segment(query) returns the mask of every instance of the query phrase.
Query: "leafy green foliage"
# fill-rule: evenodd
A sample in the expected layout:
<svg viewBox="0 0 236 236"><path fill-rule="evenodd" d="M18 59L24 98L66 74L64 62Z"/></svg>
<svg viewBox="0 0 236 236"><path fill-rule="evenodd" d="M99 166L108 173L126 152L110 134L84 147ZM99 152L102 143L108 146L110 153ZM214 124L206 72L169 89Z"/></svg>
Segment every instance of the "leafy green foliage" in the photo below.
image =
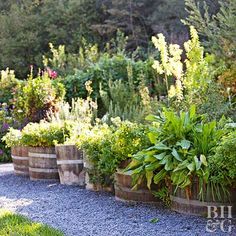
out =
<svg viewBox="0 0 236 236"><path fill-rule="evenodd" d="M56 122L50 123L42 121L39 123L30 123L24 127L21 134L22 136L21 140L21 144L25 146L40 147L50 147L55 145L56 144L61 144L65 142L68 137L69 139L73 132L74 127L75 129L75 124L72 122Z"/></svg>
<svg viewBox="0 0 236 236"><path fill-rule="evenodd" d="M200 189L202 190L204 184L208 182L209 176L208 160L213 153L214 148L218 143L224 133L221 129L218 129L215 121L207 123L204 121L204 117L196 114L195 107L192 106L188 112L180 112L180 114L165 109L159 116L149 116L148 119L157 123L154 126L150 128L149 138L153 145L139 152L133 156L133 160L127 168L127 170L131 170L133 175L135 184L138 184L138 179L146 177L148 187L151 188L152 181L156 184L165 181L168 187L171 185L181 188L187 188L192 184L192 180L196 177L199 179ZM201 191L199 197L203 199L204 195Z"/></svg>
<svg viewBox="0 0 236 236"><path fill-rule="evenodd" d="M2 141L4 141L7 147L11 147L18 146L22 145L22 135L20 130L15 129L11 127L8 131L6 135L2 138Z"/></svg>
<svg viewBox="0 0 236 236"><path fill-rule="evenodd" d="M206 46L206 49L211 53L215 54L219 62L218 69L224 73L220 76L219 80L227 89L229 86L235 95L236 91L235 77L236 73L235 71L236 65L235 55L236 41L235 43L236 31L235 26L236 16L235 12L236 8L236 2L230 0L220 1L222 0L216 1L219 5L219 8L217 12L213 14L209 13L210 9L209 5L205 3L202 8L199 1L191 0L186 0L186 5L189 16L184 22L189 25L193 25L203 37L203 42Z"/></svg>
<svg viewBox="0 0 236 236"><path fill-rule="evenodd" d="M152 84L157 84L156 78L156 74L152 67L152 59L146 61L138 60L137 61L123 54L116 54L110 55L107 53L103 53L99 58L97 62L93 63L86 67L86 69L78 70L75 75L68 75L65 79L60 80L65 86L67 92L66 97L67 101L71 101L72 97L85 97L87 96L84 84L89 80L92 81L93 89L94 90L93 95L96 99L100 97L99 93L100 85L104 91L108 91L109 81L115 81L120 80L125 83L127 83L129 79L129 71L132 70L133 82L136 89L140 82L139 80L142 76L146 85L152 87ZM154 93L159 92L159 91L150 91Z"/></svg>
<svg viewBox="0 0 236 236"><path fill-rule="evenodd" d="M100 95L104 105L105 111L107 112L103 119L107 119L109 123L111 117L119 117L123 120L127 120L131 121L140 122L144 121L145 116L150 113L152 109L153 99L150 97L149 90L142 81L137 89L136 89L133 82L133 78L129 78L129 80L127 83L121 80L114 81L109 81L108 86L108 90L107 92L101 89L100 90Z"/></svg>
<svg viewBox="0 0 236 236"><path fill-rule="evenodd" d="M146 134L146 130L145 126L139 124L128 122L129 121L122 122L118 119L113 119L114 124L110 127L105 124L99 124L95 126L90 130L86 130L79 135L77 144L80 148L84 149L88 158L93 164L95 169L93 173L97 175L95 179L104 185L109 177L111 182L113 179L113 175L121 161L129 159L130 156L143 148L148 146L149 142ZM98 178L100 175L100 179Z"/></svg>
<svg viewBox="0 0 236 236"><path fill-rule="evenodd" d="M230 133L223 137L222 141L216 149L215 154L211 157L209 165L210 165L210 171L211 175L210 180L216 185L220 183L223 185L228 186L236 186L236 131L231 131Z"/></svg>
<svg viewBox="0 0 236 236"><path fill-rule="evenodd" d="M165 206L170 207L171 205L170 195L169 191L167 187L163 187L157 191L155 191L151 192L155 195L154 196L161 200L165 205Z"/></svg>
<svg viewBox="0 0 236 236"><path fill-rule="evenodd" d="M12 105L13 101L14 94L16 90L20 83L20 81L15 78L14 70L13 72L11 69L10 71L8 67L5 71L1 71L0 86L0 104L5 103L9 106Z"/></svg>
<svg viewBox="0 0 236 236"><path fill-rule="evenodd" d="M88 96L86 99L79 98L75 99L72 99L72 101L71 105L67 102L60 102L58 105L58 110L55 114L55 112L50 112L48 115L48 119L54 121L73 121L77 122L78 125L83 126L87 124L89 125L93 124L95 120L97 117L97 102L93 100L90 96L93 91L91 85L91 81L87 81L85 85Z"/></svg>
<svg viewBox="0 0 236 236"><path fill-rule="evenodd" d="M9 6L5 6L5 11L1 12L0 17L1 24L0 29L1 33L0 38L0 49L1 53L0 60L0 68L10 67L15 69L16 73L19 78L25 78L29 69L29 65L33 65L37 67L42 67L42 55L45 55L49 51L48 44L50 41L55 45L68 45L68 51L74 53L78 51L78 46L82 41L84 36L89 42L99 38L92 33L90 26L94 21L99 22L99 14L100 10L97 7L95 0L90 0L86 1L82 0L68 0L56 1L52 0L36 1L26 0L24 1L13 1Z"/></svg>
<svg viewBox="0 0 236 236"><path fill-rule="evenodd" d="M209 113L209 119L219 119L224 114L229 113L232 108L227 100L221 93L221 88L216 84L215 79L219 72L215 68L216 59L214 55L204 55L204 49L200 44L198 33L192 25L190 31L191 39L184 43L185 54L186 58L183 64L182 59L182 55L183 51L179 45L173 44L168 45L165 40L165 38L161 33L157 37L153 37L152 41L160 53L160 61L155 60L153 66L159 74L163 75L166 86L166 90L168 94L168 105L174 107L179 110L183 109L187 110L190 105L197 104L199 112L204 113ZM175 80L174 84L168 84L168 78L172 78L172 81Z"/></svg>
<svg viewBox="0 0 236 236"><path fill-rule="evenodd" d="M47 73L43 73L43 75L33 79L31 75L26 83L22 84L22 85L18 90L15 96L15 104L18 117L22 119L27 118L27 120L33 122L37 122L47 117L47 114L49 111L54 112L56 111L57 103L63 100L65 92L64 88L62 84L51 80Z"/></svg>

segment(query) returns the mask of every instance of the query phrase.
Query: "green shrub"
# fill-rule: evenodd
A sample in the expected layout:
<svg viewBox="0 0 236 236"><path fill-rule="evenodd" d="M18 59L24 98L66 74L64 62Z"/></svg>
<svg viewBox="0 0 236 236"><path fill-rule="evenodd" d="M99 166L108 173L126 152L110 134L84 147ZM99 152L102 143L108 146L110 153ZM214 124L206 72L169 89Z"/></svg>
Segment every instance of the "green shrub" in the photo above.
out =
<svg viewBox="0 0 236 236"><path fill-rule="evenodd" d="M13 100L13 96L18 87L20 83L20 81L15 78L15 75L13 70L9 70L8 67L5 71L1 71L0 86L0 104L4 103L8 104L8 106L12 105Z"/></svg>
<svg viewBox="0 0 236 236"><path fill-rule="evenodd" d="M37 122L47 117L47 112L55 112L57 109L57 103L63 100L65 94L65 90L62 84L57 82L50 79L47 73L43 73L43 75L33 79L31 75L26 83L22 84L22 85L18 90L15 96L15 105L18 118L22 120L26 117L29 122Z"/></svg>
<svg viewBox="0 0 236 236"><path fill-rule="evenodd" d="M218 11L212 15L210 13L211 7L204 2L203 8L200 1L190 0L185 0L187 9L187 11L189 14L188 18L184 21L187 25L192 25L196 28L203 39L203 43L206 47L207 51L216 55L218 63L215 69L216 71L220 72L219 82L224 85L225 90L231 87L231 92L236 95L236 84L235 80L236 72L236 63L235 56L236 40L235 42L236 32L235 26L236 16L235 12L236 10L236 2L229 0L218 0L216 5L220 5Z"/></svg>
<svg viewBox="0 0 236 236"><path fill-rule="evenodd" d="M148 146L148 140L146 134L146 129L144 125L133 123L126 121L122 123L119 118L112 121L116 123L111 126L104 124L99 124L95 126L90 130L83 131L79 136L77 145L85 151L88 158L93 164L95 166L91 174L91 179L97 182L105 185L113 181L114 174L121 161L129 159L131 155L145 147Z"/></svg>
<svg viewBox="0 0 236 236"><path fill-rule="evenodd" d="M7 132L10 126L11 127L20 128L21 126L21 125L12 115L12 111L11 107L7 106L9 105L5 103L1 104L0 105L0 162L5 162L10 161L11 157L10 156L10 149L6 146L5 142L1 140L2 138Z"/></svg>
<svg viewBox="0 0 236 236"><path fill-rule="evenodd" d="M215 67L216 61L216 57L213 55L204 54L204 49L200 43L198 33L194 27L190 25L190 40L184 43L184 49L186 60L182 63L183 51L179 45L173 44L167 44L163 35L159 33L158 37L153 37L153 43L160 53L160 61L158 60L154 61L153 67L156 69L157 73L163 75L166 86L166 90L168 95L168 106L174 107L178 110L188 109L192 105L197 105L199 109L198 110L201 114L208 113L209 119L220 119L223 114L229 114L232 108L230 102L222 94L222 88L216 83L216 79L219 72ZM174 78L175 82L174 84L170 84L168 78Z"/></svg>
<svg viewBox="0 0 236 236"><path fill-rule="evenodd" d="M235 187L236 185L236 132L235 130L224 136L221 142L217 147L214 155L211 157L209 165L210 169L210 179L212 183L221 185L228 187Z"/></svg>
<svg viewBox="0 0 236 236"><path fill-rule="evenodd" d="M73 98L71 104L68 104L70 103L64 101L59 103L57 112L49 112L48 117L49 120L56 121L76 121L80 126L89 125L93 124L95 120L97 117L97 103L95 99L95 101L90 97L92 92L93 92L91 85L91 81L87 81L85 85L88 95L86 99L78 98Z"/></svg>
<svg viewBox="0 0 236 236"><path fill-rule="evenodd" d="M2 138L2 141L5 142L6 146L9 147L19 146L22 145L22 134L20 130L15 129L11 127L8 131L6 135Z"/></svg>
<svg viewBox="0 0 236 236"><path fill-rule="evenodd" d="M205 194L203 191L204 186L209 182L209 172L208 163L211 157L214 153L214 149L219 143L222 137L226 131L220 128L215 121L210 122L206 122L203 116L197 115L193 105L188 112L182 112L178 113L164 109L164 112L159 115L161 116L149 116L148 119L154 122L155 125L150 127L151 131L148 135L153 145L134 155L131 163L128 168L133 173L134 181L137 186L140 182L140 179L146 178L148 187L150 188L152 183L158 184L164 181L169 187L173 186L175 187L189 190L193 180L197 177L199 181L199 199L204 200Z"/></svg>
<svg viewBox="0 0 236 236"><path fill-rule="evenodd" d="M109 81L113 81L120 80L128 83L129 75L129 70L132 70L132 75L135 88L137 88L140 82L139 80L142 76L145 82L150 88L154 90L155 88L154 84L159 84L156 80L156 74L152 66L152 59L145 61L140 60L136 61L123 54L114 54L111 56L107 53L105 53L100 56L99 60L95 63L91 63L86 69L82 70L78 70L75 75L70 75L60 81L65 85L66 91L66 100L69 101L76 97L86 97L87 93L86 92L85 85L86 81L90 80L92 81L93 89L94 90L93 95L96 98L100 98L99 93L100 85L102 86L103 90L108 91ZM151 92L156 93L154 92L160 93L160 91L151 91Z"/></svg>
<svg viewBox="0 0 236 236"><path fill-rule="evenodd" d="M56 144L63 144L66 140L66 139L71 137L75 124L72 122L55 122L51 123L43 121L39 122L41 123L30 123L22 129L22 144L26 146L39 147L50 147L55 145Z"/></svg>

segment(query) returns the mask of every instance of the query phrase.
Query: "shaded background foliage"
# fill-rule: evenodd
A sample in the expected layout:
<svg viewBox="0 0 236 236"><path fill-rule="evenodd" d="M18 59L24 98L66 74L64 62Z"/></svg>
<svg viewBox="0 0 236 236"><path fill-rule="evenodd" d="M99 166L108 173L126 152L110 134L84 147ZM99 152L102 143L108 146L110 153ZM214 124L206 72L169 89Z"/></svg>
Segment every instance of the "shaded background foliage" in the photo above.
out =
<svg viewBox="0 0 236 236"><path fill-rule="evenodd" d="M25 78L29 70L29 65L33 65L37 68L42 66L42 56L50 51L48 45L49 41L56 45L67 45L67 51L73 53L78 53L79 46L81 45L83 38L92 43L96 42L101 48L115 36L117 29L121 29L129 38L127 48L132 50L141 45L146 51L149 47L150 37L161 32L165 34L170 42L181 43L186 40L188 35L186 27L181 23L180 19L185 18L187 14L185 10L185 0L139 0L135 1L131 0L127 1L123 0L66 0L11 0L0 2L0 61L0 69L4 69L7 67L14 68L18 78Z"/></svg>

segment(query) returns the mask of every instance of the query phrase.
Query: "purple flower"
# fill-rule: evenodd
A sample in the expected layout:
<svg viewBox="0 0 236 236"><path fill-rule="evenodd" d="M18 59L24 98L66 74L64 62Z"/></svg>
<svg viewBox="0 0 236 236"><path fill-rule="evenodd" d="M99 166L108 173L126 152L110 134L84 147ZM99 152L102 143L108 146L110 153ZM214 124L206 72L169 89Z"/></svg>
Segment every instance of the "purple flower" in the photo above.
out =
<svg viewBox="0 0 236 236"><path fill-rule="evenodd" d="M8 123L3 123L2 126L2 132L7 131L9 128L10 127Z"/></svg>
<svg viewBox="0 0 236 236"><path fill-rule="evenodd" d="M0 156L4 154L3 150L1 148L0 151Z"/></svg>

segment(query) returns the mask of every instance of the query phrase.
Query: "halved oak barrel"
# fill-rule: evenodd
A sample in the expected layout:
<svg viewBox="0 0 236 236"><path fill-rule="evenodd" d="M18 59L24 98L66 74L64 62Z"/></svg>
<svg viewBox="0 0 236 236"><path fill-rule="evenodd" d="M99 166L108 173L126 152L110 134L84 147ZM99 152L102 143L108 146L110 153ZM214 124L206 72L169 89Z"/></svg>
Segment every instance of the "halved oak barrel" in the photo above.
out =
<svg viewBox="0 0 236 236"><path fill-rule="evenodd" d="M109 184L106 186L104 186L99 183L95 183L91 181L91 177L94 177L96 180L96 175L93 170L93 163L89 160L88 156L84 153L84 161L85 179L85 186L87 190L95 191L99 191L110 192L114 193L114 188L113 184ZM110 179L109 175L108 178L109 179Z"/></svg>
<svg viewBox="0 0 236 236"><path fill-rule="evenodd" d="M25 176L29 176L29 164L28 151L28 147L18 146L11 148L11 155L13 163L14 169L15 174L18 175Z"/></svg>
<svg viewBox="0 0 236 236"><path fill-rule="evenodd" d="M149 203L156 202L160 202L160 200L154 196L151 192L147 187L145 182L142 183L137 190L132 190L133 185L132 184L132 177L130 172L126 172L124 173L123 169L117 169L117 171L115 174L115 196L117 200L128 201L142 202Z"/></svg>
<svg viewBox="0 0 236 236"><path fill-rule="evenodd" d="M28 156L29 154L29 169L30 179L33 180L58 180L59 178L55 149L55 147L31 147L30 146Z"/></svg>
<svg viewBox="0 0 236 236"><path fill-rule="evenodd" d="M85 173L83 169L83 152L80 150L74 145L57 145L56 148L57 161L58 171L59 169L60 182L61 184L70 185L77 185L84 186L85 182Z"/></svg>
<svg viewBox="0 0 236 236"><path fill-rule="evenodd" d="M194 181L191 187L191 196L187 196L186 191L187 190L178 188L175 192L173 186L171 190L172 194L170 197L171 199L171 209L177 212L185 214L203 216L207 216L208 212L208 207L211 207L209 206L220 208L220 206L225 206L225 210L228 206L232 206L232 213L235 214L236 212L236 189L232 189L228 192L230 192L230 202L229 200L219 201L213 200L213 198L211 192L206 190L205 188L203 191L205 196L204 197L204 201L202 201L198 200L200 191L199 185L198 181ZM222 190L222 193L224 196L223 192Z"/></svg>

